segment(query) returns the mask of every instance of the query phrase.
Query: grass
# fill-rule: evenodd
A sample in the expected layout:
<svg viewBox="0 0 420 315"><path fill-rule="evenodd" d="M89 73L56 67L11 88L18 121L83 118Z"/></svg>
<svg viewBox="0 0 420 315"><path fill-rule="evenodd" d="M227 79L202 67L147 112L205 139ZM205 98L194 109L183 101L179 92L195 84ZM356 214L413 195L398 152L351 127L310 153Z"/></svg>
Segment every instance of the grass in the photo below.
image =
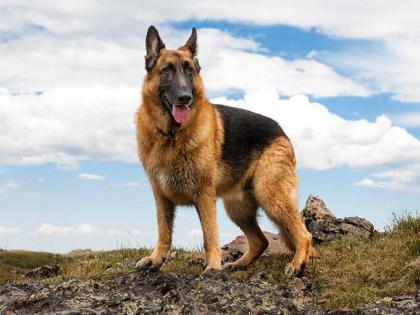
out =
<svg viewBox="0 0 420 315"><path fill-rule="evenodd" d="M19 250L12 250L14 251L4 250L0 249L0 282L4 282L12 280L17 278L29 270L46 264L55 264L63 262L63 257L60 255L48 253L38 252L34 252Z"/></svg>
<svg viewBox="0 0 420 315"><path fill-rule="evenodd" d="M369 241L347 240L343 239L322 245L318 249L320 257L311 261L306 270L306 276L314 280L313 287L325 301L324 308L329 309L341 307L353 308L358 305L378 300L390 296L414 293L420 285L420 216L407 213L402 216L396 217L384 233ZM20 251L10 251L0 250L0 282L11 281L25 282L22 274L27 270L46 264L59 263L61 268L61 275L44 281L51 283L58 283L72 278L85 279L98 279L110 277L116 274L133 270L130 264L123 264L127 261L131 262L136 261L150 253L150 249L127 249L123 248L115 251L97 252L70 256ZM246 270L233 272L231 276L241 281L245 281L252 275L261 270L267 271L269 280L273 282L281 282L288 281L283 274L284 267L291 257L278 256L260 259ZM166 272L174 272L179 274L198 273L202 271L201 267L187 264L188 260L198 253L195 251L186 251L182 249L173 249L169 258L161 271Z"/></svg>

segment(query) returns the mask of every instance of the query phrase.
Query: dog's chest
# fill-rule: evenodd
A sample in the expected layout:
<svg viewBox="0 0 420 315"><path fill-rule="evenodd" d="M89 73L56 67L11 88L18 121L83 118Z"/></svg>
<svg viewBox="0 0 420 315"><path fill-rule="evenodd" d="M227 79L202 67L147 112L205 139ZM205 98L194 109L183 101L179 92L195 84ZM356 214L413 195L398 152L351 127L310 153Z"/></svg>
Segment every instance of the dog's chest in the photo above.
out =
<svg viewBox="0 0 420 315"><path fill-rule="evenodd" d="M161 154L160 159L156 161L151 169L150 175L161 188L164 191L170 193L185 193L190 194L196 192L202 181L203 173L199 168L194 158L188 154L180 154L173 156L166 154Z"/></svg>

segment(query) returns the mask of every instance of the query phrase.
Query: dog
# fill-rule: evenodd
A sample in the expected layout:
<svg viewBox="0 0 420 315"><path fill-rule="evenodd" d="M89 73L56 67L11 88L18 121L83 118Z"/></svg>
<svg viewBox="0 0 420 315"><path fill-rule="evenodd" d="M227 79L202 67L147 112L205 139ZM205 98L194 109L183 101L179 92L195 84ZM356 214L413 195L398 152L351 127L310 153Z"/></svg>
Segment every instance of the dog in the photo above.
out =
<svg viewBox="0 0 420 315"><path fill-rule="evenodd" d="M177 205L194 206L197 210L203 232L206 265L204 272L222 269L216 217L216 198L221 197L228 215L247 237L248 249L240 259L222 266L227 269L244 268L260 257L268 246L268 242L257 222L257 212L259 208L263 209L269 218L280 228L288 246L295 253L293 259L285 268L285 274L290 277L302 274L312 252L311 235L307 230L297 209L297 177L295 156L291 142L277 122L267 117L242 109L221 105L212 104L206 99L197 56L197 31L193 27L191 35L184 45L175 50L167 49L155 27L150 25L146 34L145 76L142 93L142 103L136 114L136 128L139 158L146 172L152 188L156 205L158 229L158 241L151 255L140 260L136 266L137 270L158 270L162 265L171 246L173 225Z"/></svg>

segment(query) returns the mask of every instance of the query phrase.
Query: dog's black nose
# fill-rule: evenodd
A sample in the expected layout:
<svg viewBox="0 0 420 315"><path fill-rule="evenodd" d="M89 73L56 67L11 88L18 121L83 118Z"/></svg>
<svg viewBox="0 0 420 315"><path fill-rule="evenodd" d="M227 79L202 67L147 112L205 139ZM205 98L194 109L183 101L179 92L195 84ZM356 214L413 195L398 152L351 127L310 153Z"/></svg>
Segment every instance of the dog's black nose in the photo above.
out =
<svg viewBox="0 0 420 315"><path fill-rule="evenodd" d="M178 102L182 105L189 105L191 101L192 97L191 95L187 94L183 94L178 96Z"/></svg>

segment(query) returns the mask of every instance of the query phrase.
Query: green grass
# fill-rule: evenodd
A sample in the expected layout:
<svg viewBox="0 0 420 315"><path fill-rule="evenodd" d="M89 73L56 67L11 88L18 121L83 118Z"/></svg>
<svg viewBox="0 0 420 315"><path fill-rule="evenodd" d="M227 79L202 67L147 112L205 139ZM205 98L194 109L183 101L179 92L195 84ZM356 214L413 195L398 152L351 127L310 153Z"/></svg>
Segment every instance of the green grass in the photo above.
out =
<svg viewBox="0 0 420 315"><path fill-rule="evenodd" d="M396 218L383 234L370 241L340 240L325 244L318 248L320 257L311 261L306 270L306 276L314 280L313 287L325 301L324 308L329 309L341 307L347 307L352 308L361 304L378 300L382 298L397 295L414 293L420 285L420 217L418 213L414 215L408 213ZM28 270L46 264L59 263L61 268L61 275L44 281L50 283L58 283L72 278L85 279L98 279L110 277L116 274L134 270L130 266L121 262L128 261L136 261L150 253L149 249L122 249L118 250L67 256L21 251L10 251L0 250L0 282L13 280L20 282L26 281L21 275ZM232 277L244 281L257 272L263 270L267 272L270 282L284 282L289 280L284 277L283 270L290 257L279 256L260 259L246 270L232 272ZM162 272L174 272L179 274L198 273L202 272L202 267L188 264L189 259L196 255L198 251L186 251L180 248L172 250L170 257L163 267Z"/></svg>
<svg viewBox="0 0 420 315"><path fill-rule="evenodd" d="M4 250L0 249L0 282L4 282L12 280L17 278L29 270L46 264L61 263L63 262L63 257L60 255L48 253L38 252L34 252L19 250L12 250L14 251Z"/></svg>

